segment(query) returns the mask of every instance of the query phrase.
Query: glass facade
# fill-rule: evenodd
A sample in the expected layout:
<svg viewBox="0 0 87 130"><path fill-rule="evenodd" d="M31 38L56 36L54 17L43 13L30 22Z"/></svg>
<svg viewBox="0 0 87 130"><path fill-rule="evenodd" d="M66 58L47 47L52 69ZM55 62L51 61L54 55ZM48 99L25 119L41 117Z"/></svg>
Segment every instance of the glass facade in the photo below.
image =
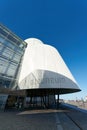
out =
<svg viewBox="0 0 87 130"><path fill-rule="evenodd" d="M21 39L18 37L8 29L1 24L0 25L0 87L3 88L13 88L11 89L17 88L17 82L20 69L23 56L25 49L27 45L26 42L25 42Z"/></svg>

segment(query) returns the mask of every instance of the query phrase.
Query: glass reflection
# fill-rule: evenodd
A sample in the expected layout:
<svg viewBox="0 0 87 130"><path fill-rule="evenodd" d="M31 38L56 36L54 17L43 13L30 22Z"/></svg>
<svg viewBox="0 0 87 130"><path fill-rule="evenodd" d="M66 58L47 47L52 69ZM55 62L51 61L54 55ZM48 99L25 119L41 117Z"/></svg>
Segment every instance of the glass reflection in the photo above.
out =
<svg viewBox="0 0 87 130"><path fill-rule="evenodd" d="M26 43L21 39L14 34L2 25L0 23L0 86L2 86L6 88L7 86L7 88L12 87L14 87L15 83L15 81L17 82L18 75L20 68L21 59L24 53L24 51L26 47ZM13 86L10 85L13 84Z"/></svg>

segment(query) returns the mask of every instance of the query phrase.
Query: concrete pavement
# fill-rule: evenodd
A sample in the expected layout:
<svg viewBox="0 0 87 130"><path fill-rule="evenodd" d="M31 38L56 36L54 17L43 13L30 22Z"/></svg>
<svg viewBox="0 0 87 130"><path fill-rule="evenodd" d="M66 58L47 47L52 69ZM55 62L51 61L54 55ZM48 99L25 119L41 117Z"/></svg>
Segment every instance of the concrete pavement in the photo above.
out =
<svg viewBox="0 0 87 130"><path fill-rule="evenodd" d="M67 108L66 109L62 108L57 110L53 109L49 109L37 110L27 110L21 111L7 110L4 112L0 112L0 130L87 130L87 113L83 113L83 112Z"/></svg>

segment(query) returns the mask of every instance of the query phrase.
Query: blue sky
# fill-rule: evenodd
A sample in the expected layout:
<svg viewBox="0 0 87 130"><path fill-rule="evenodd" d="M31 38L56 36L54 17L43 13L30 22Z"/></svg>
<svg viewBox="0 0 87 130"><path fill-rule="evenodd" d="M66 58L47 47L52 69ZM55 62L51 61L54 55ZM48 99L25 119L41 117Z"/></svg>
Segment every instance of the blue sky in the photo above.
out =
<svg viewBox="0 0 87 130"><path fill-rule="evenodd" d="M82 90L81 92L74 94L70 94L62 96L63 98L68 99L74 99L79 98L77 99L87 96L87 0L60 0L0 0L0 22L6 26L16 34L23 39L29 38L32 37L38 38L44 42L45 43L52 45L57 48L70 70L74 76L79 85Z"/></svg>

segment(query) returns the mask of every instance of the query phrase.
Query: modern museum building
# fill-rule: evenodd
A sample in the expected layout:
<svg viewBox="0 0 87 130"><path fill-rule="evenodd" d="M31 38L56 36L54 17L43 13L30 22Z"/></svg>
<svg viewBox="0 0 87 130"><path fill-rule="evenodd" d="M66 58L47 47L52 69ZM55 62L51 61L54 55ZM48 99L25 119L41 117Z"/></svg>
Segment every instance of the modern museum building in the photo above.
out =
<svg viewBox="0 0 87 130"><path fill-rule="evenodd" d="M39 39L33 38L26 39L25 41L20 38L13 33L7 28L1 24L0 25L0 109L4 109L6 107L15 107L15 103L16 105L21 102L23 107L40 106L48 107L49 106L56 103L55 95L58 95L58 102L59 100L59 96L60 94L64 94L76 92L80 91L80 90L77 83L62 58L58 51L53 47L47 44L45 44L41 41Z"/></svg>

